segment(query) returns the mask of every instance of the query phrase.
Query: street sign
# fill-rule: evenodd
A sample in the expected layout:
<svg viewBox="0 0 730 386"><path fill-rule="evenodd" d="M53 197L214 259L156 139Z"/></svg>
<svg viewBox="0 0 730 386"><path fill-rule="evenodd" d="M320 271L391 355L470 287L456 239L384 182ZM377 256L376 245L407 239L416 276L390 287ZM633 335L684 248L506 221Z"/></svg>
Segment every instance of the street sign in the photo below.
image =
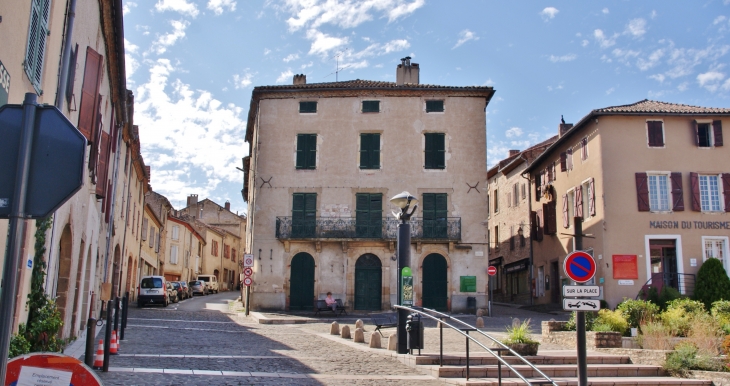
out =
<svg viewBox="0 0 730 386"><path fill-rule="evenodd" d="M86 146L86 139L66 117L55 106L37 105L36 109L34 131L29 168L25 214L34 219L47 217L79 190L83 184L84 161ZM0 166L0 219L8 219L15 199L16 171L19 166L19 156L22 128L23 105L5 105L0 108Z"/></svg>
<svg viewBox="0 0 730 386"><path fill-rule="evenodd" d="M571 285L564 285L563 288L563 296L568 297L596 297L600 295L600 291L599 286L593 286Z"/></svg>
<svg viewBox="0 0 730 386"><path fill-rule="evenodd" d="M563 309L566 311L599 311L601 307L600 306L600 300L590 299L563 299Z"/></svg>
<svg viewBox="0 0 730 386"><path fill-rule="evenodd" d="M250 286L252 285L252 281L251 277L245 277L243 281L243 284L246 286Z"/></svg>
<svg viewBox="0 0 730 386"><path fill-rule="evenodd" d="M244 270L244 275L247 276L251 276L253 273L253 271L251 267L246 267Z"/></svg>
<svg viewBox="0 0 730 386"><path fill-rule="evenodd" d="M70 356L48 352L44 352L15 357L8 362L6 380L3 384L24 385L41 385L56 386L81 385L98 386L103 384L97 376L94 371L79 360Z"/></svg>
<svg viewBox="0 0 730 386"><path fill-rule="evenodd" d="M493 276L496 275L497 271L496 267L494 266L489 266L487 271L489 276Z"/></svg>
<svg viewBox="0 0 730 386"><path fill-rule="evenodd" d="M574 251L565 258L564 265L564 270L567 276L572 280L578 283L584 283L590 280L594 277L596 270L596 265L595 261L591 255L583 251Z"/></svg>
<svg viewBox="0 0 730 386"><path fill-rule="evenodd" d="M252 254L245 254L244 257L244 267L253 267L254 263L254 255Z"/></svg>

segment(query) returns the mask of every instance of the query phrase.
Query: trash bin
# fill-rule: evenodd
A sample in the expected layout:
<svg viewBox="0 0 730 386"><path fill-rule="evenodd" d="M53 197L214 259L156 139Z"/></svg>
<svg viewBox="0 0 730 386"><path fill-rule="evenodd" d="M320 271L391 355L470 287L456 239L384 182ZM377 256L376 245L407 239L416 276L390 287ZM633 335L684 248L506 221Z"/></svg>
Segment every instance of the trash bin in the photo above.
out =
<svg viewBox="0 0 730 386"><path fill-rule="evenodd" d="M421 320L421 316L418 314L412 314L407 317L406 325L407 337L407 348L410 350L418 349L419 351L424 348L423 340L424 334L424 326Z"/></svg>
<svg viewBox="0 0 730 386"><path fill-rule="evenodd" d="M474 297L467 297L467 309L470 313L472 312L476 314L476 298Z"/></svg>

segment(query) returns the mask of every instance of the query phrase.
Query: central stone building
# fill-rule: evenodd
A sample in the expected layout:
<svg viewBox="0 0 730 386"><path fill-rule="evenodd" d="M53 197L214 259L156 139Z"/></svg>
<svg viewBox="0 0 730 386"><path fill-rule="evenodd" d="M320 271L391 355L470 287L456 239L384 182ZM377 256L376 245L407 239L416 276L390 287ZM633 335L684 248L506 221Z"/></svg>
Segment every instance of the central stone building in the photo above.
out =
<svg viewBox="0 0 730 386"><path fill-rule="evenodd" d="M419 65L406 58L397 67L396 83L360 80L307 84L305 75L294 75L293 85L261 86L253 90L246 134L250 156L244 158L244 200L249 204L244 252L253 254L255 261L251 299L253 310L308 310L329 291L351 310L384 310L396 303L396 220L391 213L390 197L407 190L420 200L412 222L411 264L417 305L441 310L460 311L486 305L487 274L486 237L486 108L495 91L490 87L456 87L419 84Z"/></svg>

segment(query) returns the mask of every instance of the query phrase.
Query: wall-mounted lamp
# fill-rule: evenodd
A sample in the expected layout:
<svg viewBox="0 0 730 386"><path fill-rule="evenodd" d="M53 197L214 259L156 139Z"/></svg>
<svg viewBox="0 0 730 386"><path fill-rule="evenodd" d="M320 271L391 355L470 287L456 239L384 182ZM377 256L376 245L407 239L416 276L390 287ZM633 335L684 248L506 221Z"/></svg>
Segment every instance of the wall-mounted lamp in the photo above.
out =
<svg viewBox="0 0 730 386"><path fill-rule="evenodd" d="M261 260L261 251L263 250L259 249L258 252L259 250L259 254L258 259Z"/></svg>

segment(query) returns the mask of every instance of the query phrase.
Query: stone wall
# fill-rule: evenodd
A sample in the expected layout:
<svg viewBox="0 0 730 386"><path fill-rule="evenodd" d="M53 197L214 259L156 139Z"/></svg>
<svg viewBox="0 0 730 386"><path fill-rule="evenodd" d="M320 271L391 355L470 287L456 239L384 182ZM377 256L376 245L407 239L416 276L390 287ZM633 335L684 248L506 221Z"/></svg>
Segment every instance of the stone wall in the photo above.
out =
<svg viewBox="0 0 730 386"><path fill-rule="evenodd" d="M669 350L657 350L637 349L615 348L599 348L595 351L617 355L629 356L631 360L631 363L636 364L648 365L663 366L667 354L673 351Z"/></svg>
<svg viewBox="0 0 730 386"><path fill-rule="evenodd" d="M576 347L576 331L561 331L564 329L566 322L546 321L542 321L542 343L550 343L567 347ZM621 348L623 343L621 334L617 332L589 332L586 332L586 342L587 348L593 349L598 348Z"/></svg>

